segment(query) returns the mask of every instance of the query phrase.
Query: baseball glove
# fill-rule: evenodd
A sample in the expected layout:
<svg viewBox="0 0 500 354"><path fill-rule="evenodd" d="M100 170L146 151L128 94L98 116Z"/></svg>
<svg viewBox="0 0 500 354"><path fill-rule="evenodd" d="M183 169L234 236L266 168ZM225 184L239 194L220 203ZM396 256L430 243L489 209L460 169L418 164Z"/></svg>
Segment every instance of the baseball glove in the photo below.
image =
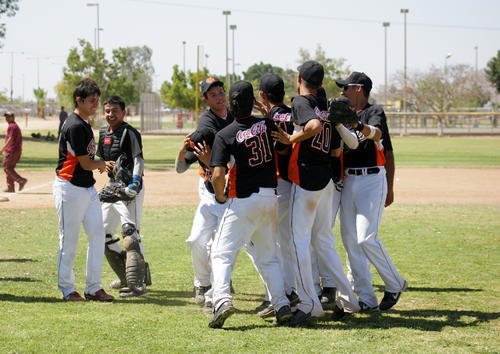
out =
<svg viewBox="0 0 500 354"><path fill-rule="evenodd" d="M118 201L130 201L135 198L125 192L126 185L119 183L115 183L117 184L112 184L104 187L99 193L99 200L104 203L114 203Z"/></svg>
<svg viewBox="0 0 500 354"><path fill-rule="evenodd" d="M329 118L331 123L334 124L340 123L345 124L350 124L358 121L359 119L349 99L345 97L341 97L339 98L335 98L330 100L329 105Z"/></svg>

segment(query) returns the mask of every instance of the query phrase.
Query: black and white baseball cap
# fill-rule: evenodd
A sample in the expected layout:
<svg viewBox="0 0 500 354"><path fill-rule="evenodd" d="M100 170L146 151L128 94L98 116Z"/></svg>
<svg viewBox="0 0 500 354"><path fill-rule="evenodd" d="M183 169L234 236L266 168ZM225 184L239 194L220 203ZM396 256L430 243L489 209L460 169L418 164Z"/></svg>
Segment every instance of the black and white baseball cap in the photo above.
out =
<svg viewBox="0 0 500 354"><path fill-rule="evenodd" d="M14 113L11 111L7 111L4 113L4 117L10 117L14 116Z"/></svg>
<svg viewBox="0 0 500 354"><path fill-rule="evenodd" d="M201 94L205 96L208 91L213 87L215 86L219 86L224 87L224 83L217 78L213 77L208 77L208 78L201 82Z"/></svg>
<svg viewBox="0 0 500 354"><path fill-rule="evenodd" d="M318 61L310 60L305 62L297 68L301 77L306 81L311 84L317 86L321 86L323 81L324 75L324 70L323 66Z"/></svg>
<svg viewBox="0 0 500 354"><path fill-rule="evenodd" d="M363 86L368 93L371 91L372 87L372 81L365 73L361 72L357 72L355 71L350 74L346 79L340 80L336 80L336 82L337 86L343 88L350 85L359 85Z"/></svg>

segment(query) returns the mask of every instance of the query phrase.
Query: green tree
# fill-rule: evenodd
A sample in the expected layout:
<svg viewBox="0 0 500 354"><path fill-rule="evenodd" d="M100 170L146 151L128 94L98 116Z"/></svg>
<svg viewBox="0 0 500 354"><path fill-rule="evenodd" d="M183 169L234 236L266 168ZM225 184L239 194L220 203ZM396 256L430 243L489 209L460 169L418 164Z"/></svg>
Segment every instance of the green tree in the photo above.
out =
<svg viewBox="0 0 500 354"><path fill-rule="evenodd" d="M207 69L200 70L197 77L196 72L189 72L185 73L179 69L179 65L174 65L173 69L173 73L171 77L171 81L166 81L161 85L160 92L161 101L173 108L179 108L191 111L195 109L195 92L200 90L200 86L199 83L209 77L209 74ZM202 107L203 103L201 93L198 96L198 106Z"/></svg>
<svg viewBox="0 0 500 354"><path fill-rule="evenodd" d="M47 91L44 90L40 88L38 88L33 90L33 92L36 98L37 102L37 116L41 118L45 118L45 107L46 103Z"/></svg>
<svg viewBox="0 0 500 354"><path fill-rule="evenodd" d="M9 100L5 91L0 91L0 103L7 103Z"/></svg>
<svg viewBox="0 0 500 354"><path fill-rule="evenodd" d="M130 47L120 48L113 50L112 61L109 74L110 78L109 89L109 94L117 95L121 97L129 104L138 104L140 99L140 94L146 92L152 92L152 77L154 73L154 69L151 61L152 51L148 46L137 47Z"/></svg>
<svg viewBox="0 0 500 354"><path fill-rule="evenodd" d="M496 56L490 59L485 70L485 72L489 81L496 88L496 92L500 94L500 50L498 50Z"/></svg>
<svg viewBox="0 0 500 354"><path fill-rule="evenodd" d="M90 77L97 82L101 90L101 97L106 98L112 95L120 95L127 104L139 104L140 92L151 92L152 86L152 76L154 72L151 60L152 51L148 46L136 47L124 47L113 50L111 63L106 59L103 49L96 49L88 42L84 40L79 40L79 48L72 48L67 59L67 65L63 70L63 78L55 87L60 102L64 104L72 103L72 93L77 83L84 77Z"/></svg>
<svg viewBox="0 0 500 354"><path fill-rule="evenodd" d="M108 97L109 80L110 66L109 62L105 59L105 54L103 48L95 49L87 40L79 39L79 48L71 48L66 62L67 66L63 68L63 80L55 88L60 102L73 102L72 95L74 88L81 79L85 77L90 77L96 81L101 91L101 96Z"/></svg>
<svg viewBox="0 0 500 354"><path fill-rule="evenodd" d="M17 10L19 10L18 1L19 0L0 0L0 18L5 15L9 17L11 17L15 15ZM6 33L5 23L0 23L0 39L4 38ZM3 45L0 41L0 49Z"/></svg>
<svg viewBox="0 0 500 354"><path fill-rule="evenodd" d="M335 80L342 78L348 75L348 68L345 67L345 58L329 58L319 43L313 55L308 51L303 48L299 49L299 58L298 63L299 65L308 60L314 60L320 63L324 66L325 74L323 85L328 97L335 97L339 95L342 90L336 86Z"/></svg>

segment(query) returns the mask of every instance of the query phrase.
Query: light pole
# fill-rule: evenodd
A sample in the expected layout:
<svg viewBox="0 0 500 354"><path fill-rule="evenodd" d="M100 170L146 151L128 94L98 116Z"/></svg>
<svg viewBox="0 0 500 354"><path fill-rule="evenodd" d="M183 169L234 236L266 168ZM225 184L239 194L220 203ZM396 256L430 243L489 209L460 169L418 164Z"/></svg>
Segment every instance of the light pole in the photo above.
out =
<svg viewBox="0 0 500 354"><path fill-rule="evenodd" d="M100 30L101 30L99 22L99 3L87 3L86 5L89 7L96 7L97 9L97 28L96 33L97 33L96 37L96 41L95 45L96 49L99 49L100 45Z"/></svg>
<svg viewBox="0 0 500 354"><path fill-rule="evenodd" d="M205 63L204 67L207 68L208 68L208 62L209 54L205 54L204 57L205 55Z"/></svg>
<svg viewBox="0 0 500 354"><path fill-rule="evenodd" d="M445 76L447 76L447 69L448 65L447 64L448 60L452 55L452 53L447 53L447 55L445 57L444 68L444 72ZM446 77L445 78L446 81Z"/></svg>
<svg viewBox="0 0 500 354"><path fill-rule="evenodd" d="M407 23L406 18L407 20L407 14L410 10L406 8L402 8L400 11L404 16L404 78L403 99L403 111L406 112L406 99L407 79ZM406 121L406 115L405 117L405 123ZM405 131L406 129L406 123L405 125Z"/></svg>
<svg viewBox="0 0 500 354"><path fill-rule="evenodd" d="M474 46L475 54L475 72L477 76L478 70L478 46Z"/></svg>
<svg viewBox="0 0 500 354"><path fill-rule="evenodd" d="M226 17L225 27L226 39L226 57L225 61L226 67L226 82L229 87L228 61L229 61L228 54L228 16L231 15L231 11L227 10L225 10L221 13Z"/></svg>
<svg viewBox="0 0 500 354"><path fill-rule="evenodd" d="M232 78L234 81L235 77L235 30L237 29L237 25L230 25L230 27L229 27L232 32Z"/></svg>
<svg viewBox="0 0 500 354"><path fill-rule="evenodd" d="M383 22L384 32L384 82L384 94L385 106L386 108L388 103L387 98L387 27L391 26L390 25L390 22Z"/></svg>
<svg viewBox="0 0 500 354"><path fill-rule="evenodd" d="M13 81L14 63L14 54L24 54L24 52L16 52L10 51L12 52L0 52L0 54L10 54L11 58L11 64L10 83L10 103L14 102L13 101Z"/></svg>
<svg viewBox="0 0 500 354"><path fill-rule="evenodd" d="M186 41L182 41L183 47L183 71L185 75L186 73L186 62L185 49Z"/></svg>

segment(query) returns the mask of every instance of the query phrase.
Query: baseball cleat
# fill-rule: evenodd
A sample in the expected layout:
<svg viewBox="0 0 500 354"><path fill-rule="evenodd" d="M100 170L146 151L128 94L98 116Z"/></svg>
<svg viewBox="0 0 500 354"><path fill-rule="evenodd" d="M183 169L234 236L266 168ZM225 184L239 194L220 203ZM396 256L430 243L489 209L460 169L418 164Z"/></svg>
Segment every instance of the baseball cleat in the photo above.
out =
<svg viewBox="0 0 500 354"><path fill-rule="evenodd" d="M18 191L21 192L24 188L26 184L28 181L25 177L20 183L19 181L19 186Z"/></svg>
<svg viewBox="0 0 500 354"><path fill-rule="evenodd" d="M88 294L86 293L84 294L86 299L88 300L95 301L108 302L112 302L114 299L114 297L108 294L102 289L101 289L93 294Z"/></svg>
<svg viewBox="0 0 500 354"><path fill-rule="evenodd" d="M258 312L262 311L263 310L269 306L270 305L271 305L270 301L266 300L264 300L260 305L255 308L255 311Z"/></svg>
<svg viewBox="0 0 500 354"><path fill-rule="evenodd" d="M212 301L208 300L206 301L205 302L203 308L202 308L204 312L208 313L212 313L213 311L213 305Z"/></svg>
<svg viewBox="0 0 500 354"><path fill-rule="evenodd" d="M85 299L77 292L75 291L71 293L64 297L63 298L64 301L73 302L78 302L85 301Z"/></svg>
<svg viewBox="0 0 500 354"><path fill-rule="evenodd" d="M384 291L384 296L379 305L380 310L384 311L389 309L396 305L400 297L402 292L406 290L408 284L405 279L403 287L400 292L395 292L395 293Z"/></svg>
<svg viewBox="0 0 500 354"><path fill-rule="evenodd" d="M277 312L275 322L274 320L273 325L280 326L287 325L292 320L293 316L293 314L289 305L285 305L280 308Z"/></svg>
<svg viewBox="0 0 500 354"><path fill-rule="evenodd" d="M293 317L288 324L291 326L298 326L306 324L311 321L312 317L311 318L311 313L305 313L300 310L298 310L293 313Z"/></svg>
<svg viewBox="0 0 500 354"><path fill-rule="evenodd" d="M212 318L208 324L210 328L222 328L223 324L224 324L225 320L235 313L236 310L233 305L231 301L228 300L223 303L216 311L215 308L213 314Z"/></svg>
<svg viewBox="0 0 500 354"><path fill-rule="evenodd" d="M293 289L291 293L286 295L290 303L290 307L293 307L299 304L300 303L300 299L298 295Z"/></svg>
<svg viewBox="0 0 500 354"><path fill-rule="evenodd" d="M322 290L321 297L320 295L320 300L323 310L329 310L333 308L335 304L336 291L336 287L324 287Z"/></svg>
<svg viewBox="0 0 500 354"><path fill-rule="evenodd" d="M203 306L205 302L205 294L211 287L211 285L207 285L209 286L203 286L195 287L194 291L195 293L194 300L195 298L195 303L199 305L199 306Z"/></svg>
<svg viewBox="0 0 500 354"><path fill-rule="evenodd" d="M109 285L110 288L113 289L120 289L126 287L126 283L122 283L120 279L116 279L112 281L111 281Z"/></svg>
<svg viewBox="0 0 500 354"><path fill-rule="evenodd" d="M267 318L272 317L276 314L275 313L273 305L269 304L267 307L258 312L258 316L262 318Z"/></svg>
<svg viewBox="0 0 500 354"><path fill-rule="evenodd" d="M330 318L330 319L334 321L338 321L346 317L352 315L352 313L347 312L342 308L341 308L336 305L333 308L333 312Z"/></svg>
<svg viewBox="0 0 500 354"><path fill-rule="evenodd" d="M371 312L375 312L379 310L379 306L370 306L364 302L363 301L359 301L358 303L360 308L360 311L358 311L362 313Z"/></svg>

